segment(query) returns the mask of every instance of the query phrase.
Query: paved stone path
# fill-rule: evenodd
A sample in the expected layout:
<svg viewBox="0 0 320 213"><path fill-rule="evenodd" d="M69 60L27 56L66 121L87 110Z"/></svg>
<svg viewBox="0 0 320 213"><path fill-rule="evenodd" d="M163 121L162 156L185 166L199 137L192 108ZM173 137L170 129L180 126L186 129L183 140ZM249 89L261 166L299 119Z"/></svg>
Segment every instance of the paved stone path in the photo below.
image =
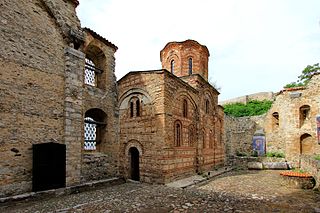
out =
<svg viewBox="0 0 320 213"><path fill-rule="evenodd" d="M91 191L44 200L40 202L31 201L9 207L1 207L0 212L146 212L144 213L163 212L316 212L320 211L320 194L311 190L301 190L286 188L282 183L279 175L279 171L233 171L217 177L207 183L200 186L194 186L183 189L159 185L155 185L135 183L129 183Z"/></svg>

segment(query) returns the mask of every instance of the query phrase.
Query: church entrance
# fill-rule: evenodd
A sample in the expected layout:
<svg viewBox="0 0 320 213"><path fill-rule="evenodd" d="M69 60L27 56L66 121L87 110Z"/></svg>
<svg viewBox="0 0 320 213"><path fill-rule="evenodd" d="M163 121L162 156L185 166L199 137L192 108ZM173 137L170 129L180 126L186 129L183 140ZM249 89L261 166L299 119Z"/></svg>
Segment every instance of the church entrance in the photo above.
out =
<svg viewBox="0 0 320 213"><path fill-rule="evenodd" d="M140 180L139 163L139 152L137 148L136 147L132 147L129 149L129 153L131 157L130 160L131 161L130 164L131 165L130 170L130 178L133 180L139 181Z"/></svg>

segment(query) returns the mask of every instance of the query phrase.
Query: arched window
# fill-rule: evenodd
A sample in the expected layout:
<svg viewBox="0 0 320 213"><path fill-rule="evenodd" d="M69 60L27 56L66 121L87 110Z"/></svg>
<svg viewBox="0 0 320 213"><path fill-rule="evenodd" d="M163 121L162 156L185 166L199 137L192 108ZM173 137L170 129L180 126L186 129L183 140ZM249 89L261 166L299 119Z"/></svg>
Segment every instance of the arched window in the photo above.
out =
<svg viewBox="0 0 320 213"><path fill-rule="evenodd" d="M101 74L103 73L103 70L99 69L95 63L91 59L87 58L85 58L85 68L84 79L84 83L88 85L102 88L104 86L100 84L102 80L101 78Z"/></svg>
<svg viewBox="0 0 320 213"><path fill-rule="evenodd" d="M205 111L207 115L209 113L210 103L208 99L207 99L205 103Z"/></svg>
<svg viewBox="0 0 320 213"><path fill-rule="evenodd" d="M205 136L206 138L205 132L206 131L202 130L201 135L202 147L205 148L206 148L206 143Z"/></svg>
<svg viewBox="0 0 320 213"><path fill-rule="evenodd" d="M301 106L299 110L300 112L300 128L304 123L305 121L309 120L310 116L310 106L308 105L304 105L302 106Z"/></svg>
<svg viewBox="0 0 320 213"><path fill-rule="evenodd" d="M140 115L140 101L138 98L136 101L136 116L139 117Z"/></svg>
<svg viewBox="0 0 320 213"><path fill-rule="evenodd" d="M103 140L105 132L106 120L106 114L100 109L90 109L85 113L84 126L84 149L87 150L95 150L97 149L97 145L101 143Z"/></svg>
<svg viewBox="0 0 320 213"><path fill-rule="evenodd" d="M183 117L188 117L188 103L186 99L184 99L183 102Z"/></svg>
<svg viewBox="0 0 320 213"><path fill-rule="evenodd" d="M193 74L192 73L193 66L193 62L192 58L189 58L188 62L189 66L189 75Z"/></svg>
<svg viewBox="0 0 320 213"><path fill-rule="evenodd" d="M189 141L189 146L194 146L195 142L195 138L196 138L195 136L196 132L195 134L195 129L193 125L190 125L188 130L189 138L188 137Z"/></svg>
<svg viewBox="0 0 320 213"><path fill-rule="evenodd" d="M210 136L209 141L209 148L212 149L213 148L214 138L214 134L212 130L210 130L209 138Z"/></svg>
<svg viewBox="0 0 320 213"><path fill-rule="evenodd" d="M137 97L132 97L130 100L130 115L131 119L133 117L137 117L141 116L141 108L140 99Z"/></svg>
<svg viewBox="0 0 320 213"><path fill-rule="evenodd" d="M173 60L171 60L171 73L175 73L174 72L175 61Z"/></svg>
<svg viewBox="0 0 320 213"><path fill-rule="evenodd" d="M182 142L182 125L180 121L176 121L174 126L175 136L175 146L177 147L181 146Z"/></svg>
<svg viewBox="0 0 320 213"><path fill-rule="evenodd" d="M130 103L130 117L133 117L134 115L134 104L132 100Z"/></svg>

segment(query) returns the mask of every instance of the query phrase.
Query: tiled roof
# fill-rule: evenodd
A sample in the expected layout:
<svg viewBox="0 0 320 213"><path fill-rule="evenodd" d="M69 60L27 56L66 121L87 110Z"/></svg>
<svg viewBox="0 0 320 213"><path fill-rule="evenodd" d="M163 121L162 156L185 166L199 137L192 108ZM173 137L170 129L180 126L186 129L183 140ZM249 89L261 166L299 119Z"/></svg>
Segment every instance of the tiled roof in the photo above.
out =
<svg viewBox="0 0 320 213"><path fill-rule="evenodd" d="M118 47L103 37L97 33L92 30L88 28L82 28L87 32L88 32L94 37L97 39L98 39L108 46L112 48L116 51L118 48Z"/></svg>

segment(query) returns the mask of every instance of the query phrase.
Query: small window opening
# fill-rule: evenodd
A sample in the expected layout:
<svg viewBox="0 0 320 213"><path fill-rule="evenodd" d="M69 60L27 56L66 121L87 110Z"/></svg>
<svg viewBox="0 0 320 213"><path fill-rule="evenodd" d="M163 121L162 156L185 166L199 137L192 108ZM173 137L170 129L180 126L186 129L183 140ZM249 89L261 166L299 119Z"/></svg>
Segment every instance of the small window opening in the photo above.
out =
<svg viewBox="0 0 320 213"><path fill-rule="evenodd" d="M209 112L209 107L210 105L209 100L206 100L205 105L205 111L207 115Z"/></svg>
<svg viewBox="0 0 320 213"><path fill-rule="evenodd" d="M136 116L139 117L140 115L140 100L138 100L140 99L136 100Z"/></svg>
<svg viewBox="0 0 320 213"><path fill-rule="evenodd" d="M133 117L134 115L134 104L132 100L130 103L130 117Z"/></svg>
<svg viewBox="0 0 320 213"><path fill-rule="evenodd" d="M187 117L188 115L188 105L187 100L184 99L183 102L183 117Z"/></svg>
<svg viewBox="0 0 320 213"><path fill-rule="evenodd" d="M278 112L274 112L273 114L272 112L273 121L273 125L274 127L278 127L279 125L279 113Z"/></svg>
<svg viewBox="0 0 320 213"><path fill-rule="evenodd" d="M192 57L191 59L190 57L188 63L189 61L189 75L192 75L193 63Z"/></svg>
<svg viewBox="0 0 320 213"><path fill-rule="evenodd" d="M305 121L309 120L310 114L310 106L306 105L304 105L300 107L300 126L302 126L303 125Z"/></svg>
<svg viewBox="0 0 320 213"><path fill-rule="evenodd" d="M175 127L175 146L179 147L180 145L181 147L181 130L182 130L180 122L176 122Z"/></svg>
<svg viewBox="0 0 320 213"><path fill-rule="evenodd" d="M195 143L195 130L193 125L190 125L189 128L189 146L193 146Z"/></svg>
<svg viewBox="0 0 320 213"><path fill-rule="evenodd" d="M175 73L174 72L175 61L173 60L171 60L171 73Z"/></svg>

